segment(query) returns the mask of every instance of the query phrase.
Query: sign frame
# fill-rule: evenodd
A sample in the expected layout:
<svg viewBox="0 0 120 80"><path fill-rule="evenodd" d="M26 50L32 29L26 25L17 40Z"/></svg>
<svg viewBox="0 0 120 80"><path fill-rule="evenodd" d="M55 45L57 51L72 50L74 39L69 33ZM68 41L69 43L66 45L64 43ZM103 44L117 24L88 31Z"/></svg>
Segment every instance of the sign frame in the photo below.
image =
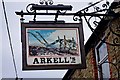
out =
<svg viewBox="0 0 120 80"><path fill-rule="evenodd" d="M85 69L86 67L85 55L84 42L83 27L81 23L58 23L44 22L32 23L28 22L30 23L21 23L21 33L22 49L22 70L45 70L50 69L48 70L53 69ZM27 34L28 35L27 30L29 31L31 28L31 30L33 29L37 30L36 29L40 30L41 29L54 29L52 28L57 29L76 29L78 30L79 46L80 46L79 48L80 52L80 56L79 56L81 59L81 63L79 64L64 64L66 63L62 64L55 64L51 65L53 64L43 65L45 64L41 65L43 64L37 65L30 65L27 63L29 63L28 59L29 59L27 55L28 48L27 45L27 41L29 41L28 37L29 37L29 36L26 38Z"/></svg>

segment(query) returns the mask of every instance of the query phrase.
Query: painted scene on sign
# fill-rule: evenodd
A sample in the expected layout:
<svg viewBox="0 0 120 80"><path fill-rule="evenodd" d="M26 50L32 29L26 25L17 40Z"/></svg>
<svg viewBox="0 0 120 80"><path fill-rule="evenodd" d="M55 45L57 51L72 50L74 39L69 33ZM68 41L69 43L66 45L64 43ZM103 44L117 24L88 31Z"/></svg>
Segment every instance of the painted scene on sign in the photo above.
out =
<svg viewBox="0 0 120 80"><path fill-rule="evenodd" d="M29 56L49 56L54 55L63 56L68 55L66 56L71 55L78 56L80 54L79 51L79 35L78 28L28 28L27 31L27 41L28 39L27 43L28 41L27 45L28 45Z"/></svg>

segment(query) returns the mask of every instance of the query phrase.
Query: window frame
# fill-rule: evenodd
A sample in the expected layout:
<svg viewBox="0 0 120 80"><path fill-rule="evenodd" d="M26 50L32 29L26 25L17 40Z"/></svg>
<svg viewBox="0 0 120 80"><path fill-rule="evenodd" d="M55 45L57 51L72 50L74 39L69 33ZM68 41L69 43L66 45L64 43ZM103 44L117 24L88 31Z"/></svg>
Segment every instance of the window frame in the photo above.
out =
<svg viewBox="0 0 120 80"><path fill-rule="evenodd" d="M101 41L99 41L97 45L95 47L95 54L96 62L98 69L97 67L98 71L98 77L99 79L103 79L104 78L103 73L102 64L106 61L108 61L108 50L106 47L107 51L107 55L106 53L102 59L100 59L100 55L99 51L100 47L105 43ZM105 40L105 36L101 39L104 40ZM109 72L109 76L110 76L110 71ZM107 47L107 43L106 46ZM110 69L110 67L108 68ZM109 64L109 63L108 62L108 64ZM109 77L109 78L110 78L111 77Z"/></svg>

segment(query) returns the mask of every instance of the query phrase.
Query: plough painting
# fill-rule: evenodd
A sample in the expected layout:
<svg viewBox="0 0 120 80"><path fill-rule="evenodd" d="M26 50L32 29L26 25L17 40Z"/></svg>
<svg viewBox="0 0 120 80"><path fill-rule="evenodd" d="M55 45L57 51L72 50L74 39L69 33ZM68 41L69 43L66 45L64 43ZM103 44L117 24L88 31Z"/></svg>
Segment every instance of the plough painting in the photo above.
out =
<svg viewBox="0 0 120 80"><path fill-rule="evenodd" d="M52 28L54 29L50 28L51 29L45 28L36 29L32 28L34 29L27 29L28 39L29 56L53 56L51 55L55 56L53 55L60 56L65 56L70 55L68 56L72 55L77 56L81 53L79 53L79 47L78 49L79 44L77 43L79 42L78 38L79 40L78 36L79 38L78 33L78 29L66 28L61 28L63 29L59 28L56 29Z"/></svg>

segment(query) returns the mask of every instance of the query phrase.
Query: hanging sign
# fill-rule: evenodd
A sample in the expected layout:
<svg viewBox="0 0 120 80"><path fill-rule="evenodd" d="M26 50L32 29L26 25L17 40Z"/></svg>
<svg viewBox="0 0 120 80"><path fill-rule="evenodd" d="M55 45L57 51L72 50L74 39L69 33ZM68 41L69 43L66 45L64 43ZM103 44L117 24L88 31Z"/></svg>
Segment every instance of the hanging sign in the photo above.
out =
<svg viewBox="0 0 120 80"><path fill-rule="evenodd" d="M22 56L23 64L23 70L32 70L49 69L66 69L85 68L85 55L84 48L83 33L82 24L78 23L22 23L22 52L23 58Z"/></svg>

